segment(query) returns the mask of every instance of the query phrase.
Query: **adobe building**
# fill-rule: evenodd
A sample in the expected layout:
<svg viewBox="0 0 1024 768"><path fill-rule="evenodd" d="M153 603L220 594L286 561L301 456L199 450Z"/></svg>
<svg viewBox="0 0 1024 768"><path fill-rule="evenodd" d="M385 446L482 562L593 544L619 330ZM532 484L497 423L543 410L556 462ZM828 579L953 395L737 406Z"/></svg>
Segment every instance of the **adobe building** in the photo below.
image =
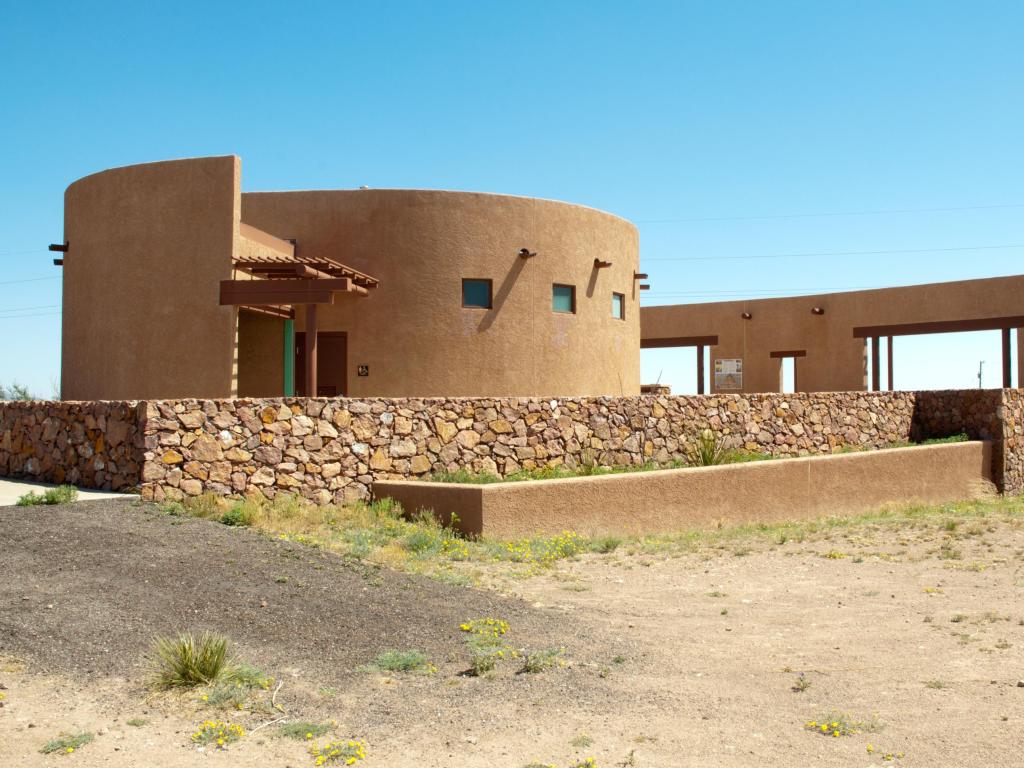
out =
<svg viewBox="0 0 1024 768"><path fill-rule="evenodd" d="M638 395L640 338L638 237L636 227L621 218L582 206L513 196L421 190L359 190L241 193L239 157L227 156L152 163L107 170L76 181L66 189L64 242L50 248L62 252L63 289L62 397L69 400L256 397L300 394L361 397Z"/></svg>
<svg viewBox="0 0 1024 768"><path fill-rule="evenodd" d="M641 310L641 343L644 348L691 347L697 352L698 392L781 392L783 360L792 360L795 391L840 391L893 389L893 372L899 365L897 336L1000 329L1002 341L1001 372L1003 388L1013 387L1016 357L1016 387L1024 380L1024 333L1024 275L797 297L650 307ZM881 375L883 367L888 371L884 381Z"/></svg>
<svg viewBox="0 0 1024 768"><path fill-rule="evenodd" d="M638 233L633 224L605 212L560 202L502 195L420 190L351 190L241 193L239 157L227 156L152 163L111 169L75 181L65 192L65 242L50 248L63 252L62 398L71 400L263 397L302 395L366 397L630 396L640 393L640 348L689 347L697 354L697 392L781 392L783 363L792 360L796 391L891 390L896 335L1001 329L1003 387L1020 383L1024 343L1024 275L813 296L641 308ZM890 373L882 381L883 353Z"/></svg>

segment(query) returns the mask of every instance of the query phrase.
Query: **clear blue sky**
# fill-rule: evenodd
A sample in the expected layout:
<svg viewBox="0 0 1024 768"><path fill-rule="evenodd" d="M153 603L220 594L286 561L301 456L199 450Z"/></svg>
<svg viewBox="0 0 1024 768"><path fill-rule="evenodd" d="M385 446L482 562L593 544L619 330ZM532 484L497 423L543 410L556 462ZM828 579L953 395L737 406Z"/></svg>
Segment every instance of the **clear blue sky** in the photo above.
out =
<svg viewBox="0 0 1024 768"><path fill-rule="evenodd" d="M514 193L585 203L630 218L640 226L642 263L654 286L645 303L661 304L1024 273L1024 2L820 2L586 2L61 3L0 0L0 339L0 382L20 381L46 396L59 373L60 282L44 246L62 239L62 190L78 177L108 167L174 157L235 153L243 158L243 189L429 187ZM977 360L989 360L986 385L998 384L998 333L899 339L895 380L898 388L976 386ZM694 386L691 353L644 351L644 380L662 379L684 392ZM728 259L724 257L885 250L864 256ZM806 215L938 208L957 210L851 215Z"/></svg>

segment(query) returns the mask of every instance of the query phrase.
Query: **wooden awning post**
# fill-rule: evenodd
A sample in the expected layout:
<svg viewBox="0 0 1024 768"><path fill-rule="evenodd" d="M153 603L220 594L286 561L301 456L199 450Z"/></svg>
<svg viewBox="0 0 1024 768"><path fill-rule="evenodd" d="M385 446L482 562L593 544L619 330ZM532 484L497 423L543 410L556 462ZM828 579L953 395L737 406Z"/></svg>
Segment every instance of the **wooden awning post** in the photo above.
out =
<svg viewBox="0 0 1024 768"><path fill-rule="evenodd" d="M304 397L317 397L317 304L306 304L305 309L305 359L306 391Z"/></svg>

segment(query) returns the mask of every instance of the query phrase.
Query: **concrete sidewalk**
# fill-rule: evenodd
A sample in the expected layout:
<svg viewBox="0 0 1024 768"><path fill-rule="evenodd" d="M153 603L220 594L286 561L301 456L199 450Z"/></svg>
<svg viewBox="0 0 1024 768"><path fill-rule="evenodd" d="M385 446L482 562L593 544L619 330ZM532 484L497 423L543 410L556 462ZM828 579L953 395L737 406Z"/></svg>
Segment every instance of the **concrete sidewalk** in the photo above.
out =
<svg viewBox="0 0 1024 768"><path fill-rule="evenodd" d="M15 505L19 497L30 492L40 494L56 485L20 480L14 480L0 477L0 507ZM132 494L119 493L86 489L78 489L78 499L83 501L103 499L130 498Z"/></svg>

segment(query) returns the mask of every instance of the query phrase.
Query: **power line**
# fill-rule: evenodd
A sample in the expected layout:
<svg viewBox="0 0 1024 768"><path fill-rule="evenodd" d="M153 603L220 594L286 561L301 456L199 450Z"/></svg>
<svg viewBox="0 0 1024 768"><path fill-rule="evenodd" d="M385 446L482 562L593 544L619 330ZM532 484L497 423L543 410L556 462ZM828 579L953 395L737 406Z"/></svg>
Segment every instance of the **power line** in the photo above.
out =
<svg viewBox="0 0 1024 768"><path fill-rule="evenodd" d="M54 276L23 279L3 281L0 281L0 285L4 285L20 283L33 282L51 280L56 280L61 278L61 275L54 275Z"/></svg>
<svg viewBox="0 0 1024 768"><path fill-rule="evenodd" d="M36 249L32 250L0 253L0 258L12 256L26 255L43 254L48 253L48 250L42 249Z"/></svg>
<svg viewBox="0 0 1024 768"><path fill-rule="evenodd" d="M51 305L43 305L31 307L24 307L4 309L0 309L0 314L15 312L22 312L35 310L59 308L61 304L55 304Z"/></svg>
<svg viewBox="0 0 1024 768"><path fill-rule="evenodd" d="M1024 208L1024 204L1001 204L997 205L969 206L926 208L887 209L860 211L765 215L757 215L675 218L644 220L635 220L635 224L657 224L726 221L765 220L780 219L857 216L919 213L932 212L943 212L1006 209Z"/></svg>
<svg viewBox="0 0 1024 768"><path fill-rule="evenodd" d="M35 317L40 317L61 315L62 311L58 311L54 312L47 312L24 314L0 316L0 321L15 319Z"/></svg>
<svg viewBox="0 0 1024 768"><path fill-rule="evenodd" d="M748 260L836 256L856 256L951 252L1024 248L1020 243L1012 245L990 245L935 248L905 249L861 251L840 251L770 254L743 256L710 256L688 257L648 257L643 259L644 262L655 261L678 261L682 262L701 261Z"/></svg>
<svg viewBox="0 0 1024 768"><path fill-rule="evenodd" d="M858 287L844 287L805 289L795 288L761 289L712 291L672 292L674 291L658 292L647 292L641 296L641 299L659 297L729 296L766 295L773 296L783 294L808 294L829 293L847 291L872 290L878 289L884 286L860 286Z"/></svg>

